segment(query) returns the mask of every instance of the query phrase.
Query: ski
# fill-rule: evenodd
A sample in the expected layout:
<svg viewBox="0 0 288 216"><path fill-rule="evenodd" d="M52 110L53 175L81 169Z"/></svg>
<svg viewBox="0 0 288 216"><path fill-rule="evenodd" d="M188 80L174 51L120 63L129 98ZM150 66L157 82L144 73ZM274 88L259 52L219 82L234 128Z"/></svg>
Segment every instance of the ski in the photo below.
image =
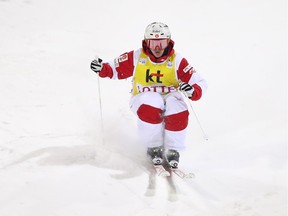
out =
<svg viewBox="0 0 288 216"><path fill-rule="evenodd" d="M154 165L154 166L156 173L157 176L165 177L170 176L170 173L162 166L164 165Z"/></svg>
<svg viewBox="0 0 288 216"><path fill-rule="evenodd" d="M195 178L195 174L190 172L191 173L187 173L183 171L178 168L170 168L172 174L173 173L175 174L182 179L190 179Z"/></svg>
<svg viewBox="0 0 288 216"><path fill-rule="evenodd" d="M166 177L170 176L173 173L177 176L181 178L182 179L190 179L195 178L195 174L191 172L189 172L187 173L178 168L170 168L164 169L166 168L162 165L154 165L154 166L156 173L157 176Z"/></svg>

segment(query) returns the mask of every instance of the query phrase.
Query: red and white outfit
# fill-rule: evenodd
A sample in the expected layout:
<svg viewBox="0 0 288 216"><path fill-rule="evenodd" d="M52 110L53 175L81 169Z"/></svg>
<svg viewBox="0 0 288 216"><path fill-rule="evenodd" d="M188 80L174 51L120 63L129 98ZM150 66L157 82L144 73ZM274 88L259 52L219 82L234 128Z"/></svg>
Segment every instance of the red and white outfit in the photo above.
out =
<svg viewBox="0 0 288 216"><path fill-rule="evenodd" d="M129 77L133 77L133 84L132 95L130 103L131 110L138 116L138 126L140 139L147 148L156 147L164 145L164 148L169 149L182 150L185 146L186 129L188 124L188 108L181 93L178 90L179 82L185 82L190 84L194 90L191 100L199 100L207 87L205 80L196 72L186 59L173 50L174 43L171 39L162 57L156 59L147 47L145 40L142 43L142 48L128 52L123 54L112 62L104 63L101 72L99 73L100 77L107 77L113 79L125 79Z"/></svg>

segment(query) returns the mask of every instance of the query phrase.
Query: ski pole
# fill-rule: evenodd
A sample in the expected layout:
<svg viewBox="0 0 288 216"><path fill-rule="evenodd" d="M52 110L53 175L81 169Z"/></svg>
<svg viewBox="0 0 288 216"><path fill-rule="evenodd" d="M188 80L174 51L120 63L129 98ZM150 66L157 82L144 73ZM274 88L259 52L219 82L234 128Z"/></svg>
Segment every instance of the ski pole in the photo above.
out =
<svg viewBox="0 0 288 216"><path fill-rule="evenodd" d="M192 105L191 101L188 97L186 93L182 91L179 91L186 99L187 100L191 110L192 110L193 113L200 128L202 132L203 136L203 137L207 142L208 140L208 136L205 132L196 113ZM178 82L181 83L181 82L182 81Z"/></svg>
<svg viewBox="0 0 288 216"><path fill-rule="evenodd" d="M203 134L203 138L207 141L208 141L208 136L205 132L203 128L197 115L194 109L190 100L191 99L186 98L189 100L188 102L193 113L200 128Z"/></svg>
<svg viewBox="0 0 288 216"><path fill-rule="evenodd" d="M101 130L102 141L102 145L104 145L105 141L104 143L105 140L104 139L104 132L103 117L102 106L101 93L100 82L100 78L98 74L98 92L99 102L100 114Z"/></svg>

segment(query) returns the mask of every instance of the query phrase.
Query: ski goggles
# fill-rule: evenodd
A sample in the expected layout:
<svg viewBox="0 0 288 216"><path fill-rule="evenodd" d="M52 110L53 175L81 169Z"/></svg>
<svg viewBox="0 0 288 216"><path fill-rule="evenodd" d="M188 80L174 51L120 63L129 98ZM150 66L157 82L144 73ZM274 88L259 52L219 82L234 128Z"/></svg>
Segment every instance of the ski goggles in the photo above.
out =
<svg viewBox="0 0 288 216"><path fill-rule="evenodd" d="M164 50L168 45L169 43L169 39L146 39L146 43L149 49L150 48L152 50L156 50L156 49L160 50Z"/></svg>

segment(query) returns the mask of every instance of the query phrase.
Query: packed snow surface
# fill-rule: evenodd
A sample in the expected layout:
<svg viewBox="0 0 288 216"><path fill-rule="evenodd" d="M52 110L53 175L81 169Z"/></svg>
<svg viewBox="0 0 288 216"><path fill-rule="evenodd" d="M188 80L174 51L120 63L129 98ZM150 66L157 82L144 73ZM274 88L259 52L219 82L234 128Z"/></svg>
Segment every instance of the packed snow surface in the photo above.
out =
<svg viewBox="0 0 288 216"><path fill-rule="evenodd" d="M0 0L0 182L0 216L9 216L168 216L287 216L287 134L287 26L287 3L283 0L270 1L256 0L158 1L108 0L104 1L86 0ZM111 61L124 52L139 48L147 25L154 21L160 21L169 25L177 52L181 53L207 81L209 87L207 92L199 102L189 102L190 116L186 150L180 153L180 169L196 174L193 180L183 180L177 177L172 179L177 191L172 191L166 178L157 177L155 190L149 190L149 171L144 148L137 139L136 118L129 109L131 81L127 80L118 81L99 78L90 68L90 63L97 54L106 61ZM194 111L209 139L205 140Z"/></svg>

